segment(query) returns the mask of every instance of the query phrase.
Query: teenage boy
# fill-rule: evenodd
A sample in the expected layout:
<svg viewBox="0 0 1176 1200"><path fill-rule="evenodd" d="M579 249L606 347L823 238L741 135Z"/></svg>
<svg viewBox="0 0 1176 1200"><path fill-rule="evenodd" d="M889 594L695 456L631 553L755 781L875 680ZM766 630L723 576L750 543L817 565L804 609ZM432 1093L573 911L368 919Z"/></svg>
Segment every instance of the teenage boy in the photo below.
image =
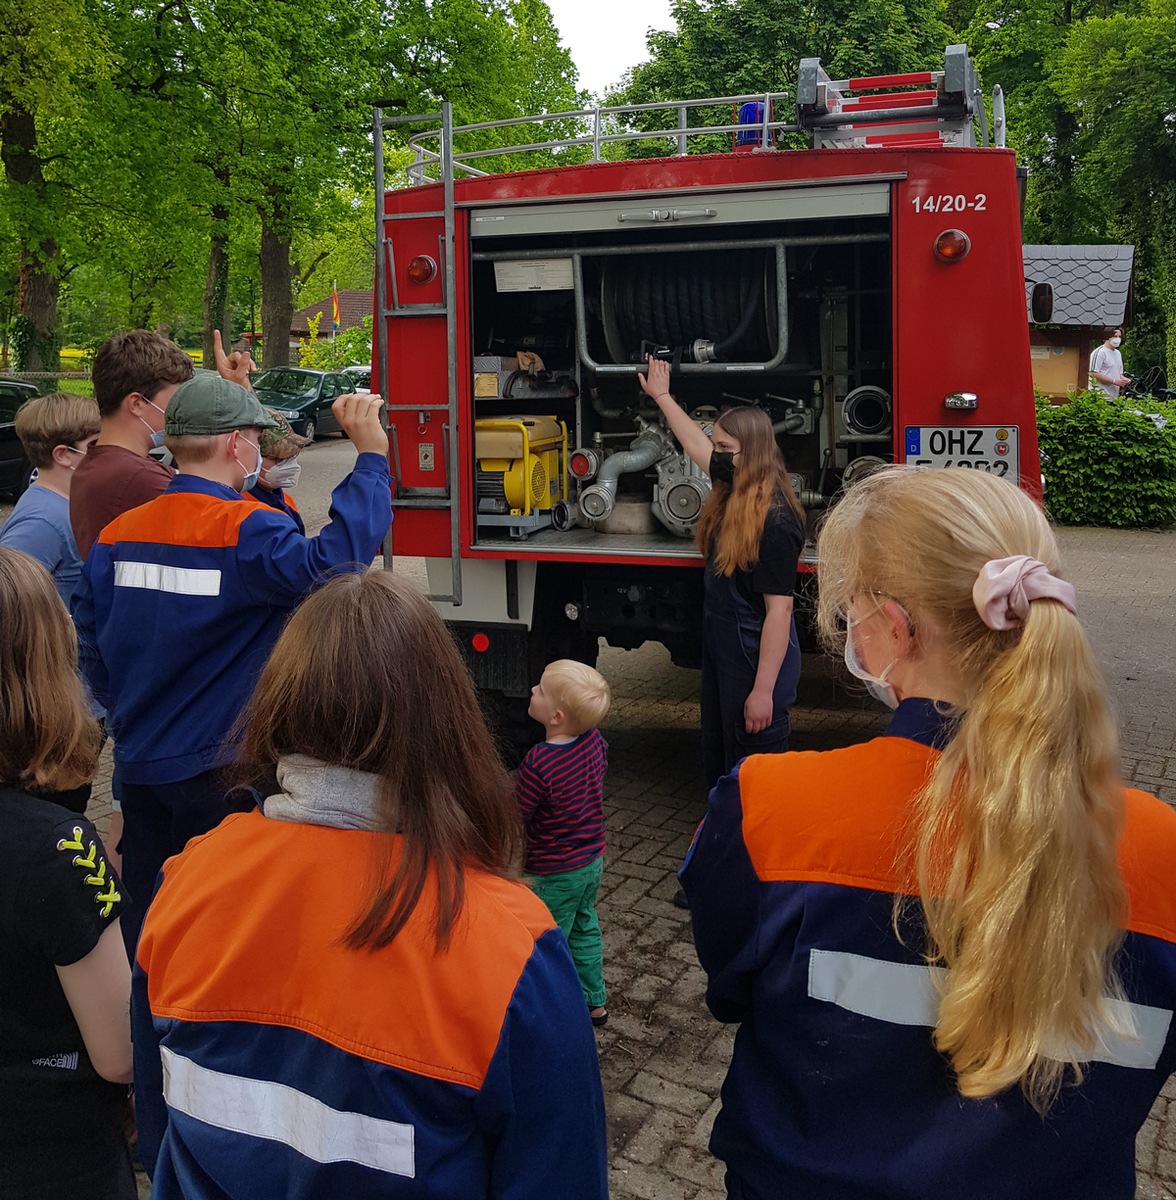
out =
<svg viewBox="0 0 1176 1200"><path fill-rule="evenodd" d="M1131 381L1123 372L1123 363L1120 348L1122 340L1122 330L1118 328L1107 328L1104 332L1104 342L1091 353L1089 370L1092 387L1101 391L1109 399L1118 398L1121 388L1126 387Z"/></svg>
<svg viewBox="0 0 1176 1200"><path fill-rule="evenodd" d="M102 419L96 447L76 473L70 500L70 519L79 552L84 560L102 528L121 514L161 495L171 482L173 471L148 455L150 450L163 444L164 418L169 402L179 385L193 377L193 361L173 342L152 331L138 329L108 337L96 353L92 374L93 391ZM217 371L225 378L247 386L253 363L247 354L224 355L218 333L214 335Z"/></svg>
<svg viewBox="0 0 1176 1200"><path fill-rule="evenodd" d="M20 498L0 533L0 545L27 553L49 570L67 608L80 579L82 564L70 523L70 493L76 472L99 433L99 411L93 399L61 392L31 399L18 409L14 427L29 461L37 471L37 478Z"/></svg>
<svg viewBox="0 0 1176 1200"><path fill-rule="evenodd" d="M260 434L274 424L251 390L204 371L175 391L166 409L165 444L176 460L178 473L162 496L117 518L101 532L85 565L75 607L83 669L95 696L108 710L124 804L123 879L130 896L122 925L132 951L160 867L192 837L214 828L229 811L218 770L235 757L230 735L287 617L305 595L338 570L367 570L391 523L387 436L380 424L381 397L349 394L334 401L333 412L359 452L355 468L333 492L330 522L316 538L303 537L287 515L242 495L255 485L261 467Z"/></svg>

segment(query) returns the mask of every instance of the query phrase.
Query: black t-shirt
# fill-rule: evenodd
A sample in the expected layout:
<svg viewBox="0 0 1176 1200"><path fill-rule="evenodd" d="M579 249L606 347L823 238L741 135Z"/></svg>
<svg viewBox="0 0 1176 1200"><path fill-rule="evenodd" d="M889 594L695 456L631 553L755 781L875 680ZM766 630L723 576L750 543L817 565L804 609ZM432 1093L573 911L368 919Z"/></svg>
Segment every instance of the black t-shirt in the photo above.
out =
<svg viewBox="0 0 1176 1200"><path fill-rule="evenodd" d="M778 495L776 501L768 511L761 537L757 562L750 571L736 570L734 576L735 585L741 595L762 617L767 613L763 595L791 596L795 593L799 559L804 545L805 535L799 519L791 507Z"/></svg>
<svg viewBox="0 0 1176 1200"><path fill-rule="evenodd" d="M123 886L106 859L100 837L85 818L51 802L0 785L0 835L6 852L0 877L0 1114L0 1196L17 1192L36 1163L37 1147L68 1139L72 1154L86 1155L88 1145L106 1145L117 1126L127 1087L106 1082L94 1071L54 967L79 962L93 950L103 932L121 913Z"/></svg>

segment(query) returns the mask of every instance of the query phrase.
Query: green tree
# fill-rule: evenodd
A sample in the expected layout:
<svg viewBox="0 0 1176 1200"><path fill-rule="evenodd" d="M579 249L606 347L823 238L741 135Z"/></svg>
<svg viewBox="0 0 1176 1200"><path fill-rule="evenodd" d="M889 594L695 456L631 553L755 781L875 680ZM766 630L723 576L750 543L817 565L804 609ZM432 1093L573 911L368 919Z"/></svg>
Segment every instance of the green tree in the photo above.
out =
<svg viewBox="0 0 1176 1200"><path fill-rule="evenodd" d="M12 343L18 366L31 371L54 370L58 364L58 303L61 277L72 248L82 239L68 188L79 180L78 160L93 94L100 93L110 63L101 11L79 0L0 0L0 158L5 174L0 200L10 247L17 257L15 314L12 323Z"/></svg>
<svg viewBox="0 0 1176 1200"><path fill-rule="evenodd" d="M1165 357L1169 380L1176 380L1176 0L1148 0L1142 10L1092 17L1073 29L1050 81L1078 129L1079 171L1085 195L1097 196L1108 216L1106 232L1136 245L1140 308L1154 314L1154 355Z"/></svg>
<svg viewBox="0 0 1176 1200"><path fill-rule="evenodd" d="M949 35L939 15L939 0L837 0L817 6L792 0L675 0L672 7L677 29L651 32L647 41L652 60L634 67L620 93L628 103L771 91L794 91L801 58L819 57L832 78L923 69L941 57Z"/></svg>

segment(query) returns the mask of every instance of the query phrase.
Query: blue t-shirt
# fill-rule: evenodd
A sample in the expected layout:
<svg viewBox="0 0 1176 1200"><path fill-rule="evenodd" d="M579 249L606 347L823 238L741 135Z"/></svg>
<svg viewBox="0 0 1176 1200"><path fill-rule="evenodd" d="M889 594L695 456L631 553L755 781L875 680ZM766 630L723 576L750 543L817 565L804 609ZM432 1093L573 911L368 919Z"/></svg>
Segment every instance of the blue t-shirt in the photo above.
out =
<svg viewBox="0 0 1176 1200"><path fill-rule="evenodd" d="M0 546L23 551L45 566L50 572L67 609L81 576L82 563L70 524L68 498L39 484L33 484L22 495L0 532Z"/></svg>

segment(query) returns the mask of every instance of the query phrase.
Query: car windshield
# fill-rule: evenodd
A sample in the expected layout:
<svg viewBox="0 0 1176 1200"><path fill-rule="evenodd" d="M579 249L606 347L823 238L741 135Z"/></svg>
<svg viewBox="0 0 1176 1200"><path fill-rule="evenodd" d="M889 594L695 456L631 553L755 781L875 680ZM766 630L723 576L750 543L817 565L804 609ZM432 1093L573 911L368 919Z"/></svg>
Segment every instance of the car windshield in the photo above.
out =
<svg viewBox="0 0 1176 1200"><path fill-rule="evenodd" d="M255 389L270 391L286 396L300 398L313 396L318 392L321 376L312 372L286 368L274 368L263 372L253 377L252 384Z"/></svg>

